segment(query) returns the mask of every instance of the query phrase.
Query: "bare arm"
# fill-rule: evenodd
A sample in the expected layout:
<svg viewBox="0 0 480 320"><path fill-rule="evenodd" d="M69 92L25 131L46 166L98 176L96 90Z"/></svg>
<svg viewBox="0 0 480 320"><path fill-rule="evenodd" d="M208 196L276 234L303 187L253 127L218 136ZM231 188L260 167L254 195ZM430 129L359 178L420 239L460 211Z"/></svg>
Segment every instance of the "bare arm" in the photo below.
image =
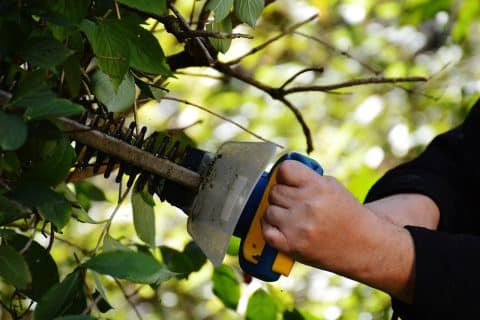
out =
<svg viewBox="0 0 480 320"><path fill-rule="evenodd" d="M409 225L423 227L434 230L437 228L440 217L438 206L428 197L420 194L408 193L403 194L397 194L390 196L365 204L366 209L367 208L378 216L384 218L395 225L402 226Z"/></svg>

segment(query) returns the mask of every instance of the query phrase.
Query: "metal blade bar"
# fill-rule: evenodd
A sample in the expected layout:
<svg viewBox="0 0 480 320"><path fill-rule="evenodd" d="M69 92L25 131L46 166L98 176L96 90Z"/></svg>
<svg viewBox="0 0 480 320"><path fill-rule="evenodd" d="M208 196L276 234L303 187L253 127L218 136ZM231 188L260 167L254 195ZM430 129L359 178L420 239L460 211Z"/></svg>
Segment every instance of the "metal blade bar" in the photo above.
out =
<svg viewBox="0 0 480 320"><path fill-rule="evenodd" d="M198 173L183 167L169 160L157 157L150 153L144 151L121 140L113 137L68 118L62 117L56 118L63 125L63 132L72 139L102 152L108 155L131 164L156 175L194 190L198 190L202 179Z"/></svg>

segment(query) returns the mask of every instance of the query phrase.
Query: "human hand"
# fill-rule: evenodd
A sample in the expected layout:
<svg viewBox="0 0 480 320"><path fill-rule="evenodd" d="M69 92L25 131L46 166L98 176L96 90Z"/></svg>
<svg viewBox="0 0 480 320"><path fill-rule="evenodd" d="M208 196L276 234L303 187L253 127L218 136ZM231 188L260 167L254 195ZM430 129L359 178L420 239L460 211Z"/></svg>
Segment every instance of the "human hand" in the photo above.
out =
<svg viewBox="0 0 480 320"><path fill-rule="evenodd" d="M286 160L279 165L277 173L277 183L271 188L269 196L269 205L262 220L262 232L267 243L298 261L343 275L388 292L407 301L411 299L413 273L414 253L413 244L408 231L380 217L357 201L351 193L333 177L319 175L311 169L297 161Z"/></svg>
<svg viewBox="0 0 480 320"><path fill-rule="evenodd" d="M284 161L279 166L277 173L277 184L272 187L269 196L270 205L265 214L262 224L264 236L268 243L299 261L318 267L331 269L333 260L339 260L340 253L356 245L355 232L362 223L366 210L335 178L327 176L321 176L306 166L296 161Z"/></svg>

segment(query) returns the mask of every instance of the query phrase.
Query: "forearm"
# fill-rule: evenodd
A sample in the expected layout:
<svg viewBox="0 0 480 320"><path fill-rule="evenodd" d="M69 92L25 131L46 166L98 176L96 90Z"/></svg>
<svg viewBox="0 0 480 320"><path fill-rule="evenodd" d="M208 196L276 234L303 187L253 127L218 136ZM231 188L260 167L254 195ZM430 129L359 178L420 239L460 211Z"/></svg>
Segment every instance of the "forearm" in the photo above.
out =
<svg viewBox="0 0 480 320"><path fill-rule="evenodd" d="M402 227L406 225L419 226L431 229L437 228L439 218L439 210L433 201L424 195L416 194L397 194L369 203L364 206L366 208L361 221L357 228L356 236L358 239L352 243L358 243L359 248L354 248L351 252L352 265L359 266L352 269L346 262L344 270L336 270L336 271L376 288L380 289L405 302L411 302L413 297L415 253L413 242L409 232Z"/></svg>
<svg viewBox="0 0 480 320"><path fill-rule="evenodd" d="M339 264L332 266L331 271L338 273L386 292L400 300L407 302L412 302L415 276L414 272L415 254L413 242L411 237L408 231L402 227L391 223L385 219L368 210L366 210L361 221L354 229L352 243L353 248L345 250L347 259Z"/></svg>
<svg viewBox="0 0 480 320"><path fill-rule="evenodd" d="M423 227L434 230L437 228L440 217L439 210L436 204L428 197L421 194L409 193L405 193L403 194L396 194L365 204L365 207L374 213L379 217L383 218L394 224L402 227L407 225Z"/></svg>

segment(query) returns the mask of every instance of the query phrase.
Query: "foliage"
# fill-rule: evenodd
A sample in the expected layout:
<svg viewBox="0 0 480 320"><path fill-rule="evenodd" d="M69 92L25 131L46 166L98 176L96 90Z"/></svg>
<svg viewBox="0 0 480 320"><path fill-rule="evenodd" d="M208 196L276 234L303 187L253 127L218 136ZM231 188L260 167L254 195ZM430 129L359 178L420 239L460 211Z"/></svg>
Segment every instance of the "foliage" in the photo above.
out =
<svg viewBox="0 0 480 320"><path fill-rule="evenodd" d="M269 286L241 273L235 258L229 255L222 265L213 269L197 246L185 235L185 218L143 190L131 190L99 177L84 179L88 172L78 165L76 150L57 121L58 117L78 117L82 112L113 113L115 118L133 118L155 130L168 132L174 139L212 151L226 139L248 140L260 134L290 149L307 149L330 173L338 177L360 199L384 170L417 154L433 135L458 123L478 95L479 64L472 58L479 45L478 34L480 5L475 1L363 1L316 1L212 0L203 1L89 0L5 0L0 2L0 201L0 317L46 319L160 318L165 319L282 319L388 319L389 301L384 294L340 277L297 265L291 277ZM208 111L208 121L203 120L201 110ZM123 204L131 193L130 207ZM234 244L228 253L235 254ZM426 82L419 86L409 82Z"/></svg>

